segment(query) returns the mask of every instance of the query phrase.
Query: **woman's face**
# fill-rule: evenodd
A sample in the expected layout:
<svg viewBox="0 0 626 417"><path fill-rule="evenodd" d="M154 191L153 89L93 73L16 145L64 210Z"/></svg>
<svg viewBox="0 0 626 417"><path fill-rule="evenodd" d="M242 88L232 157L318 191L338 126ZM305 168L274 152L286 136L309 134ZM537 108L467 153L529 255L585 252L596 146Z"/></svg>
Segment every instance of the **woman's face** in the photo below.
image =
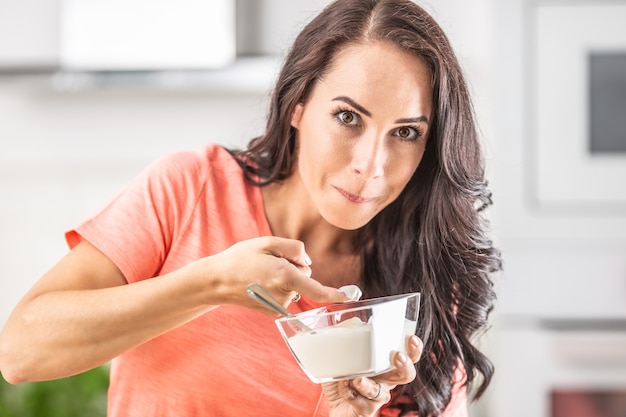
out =
<svg viewBox="0 0 626 417"><path fill-rule="evenodd" d="M432 93L429 70L422 59L401 50L392 44L383 42L349 46L337 54L325 77L316 83L307 102L298 105L293 114L292 125L297 130L298 148L297 172L317 208L326 221L342 229L351 230L361 227L397 198L417 168L423 156L432 118Z"/></svg>

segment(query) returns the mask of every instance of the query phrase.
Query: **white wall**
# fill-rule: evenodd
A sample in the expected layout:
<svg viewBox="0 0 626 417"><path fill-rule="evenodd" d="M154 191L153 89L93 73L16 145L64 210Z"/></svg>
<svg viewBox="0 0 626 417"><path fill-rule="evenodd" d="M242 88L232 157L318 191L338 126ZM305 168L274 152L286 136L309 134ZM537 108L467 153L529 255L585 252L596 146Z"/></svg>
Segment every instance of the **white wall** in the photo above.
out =
<svg viewBox="0 0 626 417"><path fill-rule="evenodd" d="M494 224L500 245L504 251L506 264L500 295L499 311L505 316L542 317L567 317L586 316L605 317L609 316L626 317L626 256L626 211L603 211L603 207L580 210L574 205L565 205L556 209L540 204L533 194L532 177L536 169L532 155L537 150L528 147L538 139L532 135L537 131L529 116L534 110L532 102L532 85L529 73L533 67L528 48L529 29L524 20L532 6L541 3L521 0L494 3L495 29L496 37L491 85L493 96L493 135L491 139L494 153L492 181L496 203ZM598 181L595 187L606 187L605 183ZM561 76L566 79L571 75L564 71ZM558 171L562 167L555 163L553 169ZM572 98L564 95L561 100L567 101ZM561 297L564 291L568 297ZM586 191L581 187L581 195ZM578 80L571 79L574 85Z"/></svg>
<svg viewBox="0 0 626 417"><path fill-rule="evenodd" d="M534 163L537 150L536 126L533 122L533 84L529 72L533 70L532 49L528 49L532 29L526 22L534 7L546 2L510 0L494 3L495 42L492 80L494 129L492 141L494 152L492 183L495 197L494 223L499 243L504 253L505 270L498 284L499 298L489 345L496 365L496 377L490 391L489 415L549 417L548 390L555 386L581 387L623 385L625 381L615 379L615 374L626 375L626 367L617 363L600 367L571 360L567 367L558 348L564 345L560 339L569 332L554 332L542 325L543 319L626 319L626 213L622 211L605 212L602 207L583 210L569 203L555 209L538 202L534 193L532 180L537 167ZM589 350L590 335L597 336L603 333L575 332L568 344L573 348L582 347L581 341L587 341L583 349L590 355L616 345L615 339L606 337ZM560 77L576 86L577 81L568 70L560 72ZM600 28L584 25L579 29L592 32ZM573 97L568 94L561 97L564 104ZM612 337L624 336L624 331L614 331ZM563 169L554 154L557 161L552 170ZM605 187L606 183L598 180L594 187ZM569 2L551 2L567 7ZM590 1L572 3L598 4Z"/></svg>

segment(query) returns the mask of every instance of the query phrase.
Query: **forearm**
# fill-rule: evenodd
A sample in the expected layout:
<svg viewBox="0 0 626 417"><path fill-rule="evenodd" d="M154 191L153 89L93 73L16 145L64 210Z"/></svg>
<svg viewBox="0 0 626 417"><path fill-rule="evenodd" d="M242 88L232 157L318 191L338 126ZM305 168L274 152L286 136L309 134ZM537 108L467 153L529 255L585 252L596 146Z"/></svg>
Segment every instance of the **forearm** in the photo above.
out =
<svg viewBox="0 0 626 417"><path fill-rule="evenodd" d="M12 382L53 379L72 375L92 368L106 362L125 351L185 323L210 309L205 292L180 272L131 284L99 289L75 290L61 290L44 293L19 305L8 321L1 336L2 346L0 357L0 366L6 379Z"/></svg>

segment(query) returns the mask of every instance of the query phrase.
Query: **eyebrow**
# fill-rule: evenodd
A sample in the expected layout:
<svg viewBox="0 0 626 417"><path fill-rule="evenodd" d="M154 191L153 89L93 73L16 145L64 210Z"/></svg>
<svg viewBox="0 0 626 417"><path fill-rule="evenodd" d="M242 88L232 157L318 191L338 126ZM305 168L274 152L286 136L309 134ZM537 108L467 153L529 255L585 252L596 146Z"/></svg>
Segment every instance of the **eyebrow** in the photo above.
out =
<svg viewBox="0 0 626 417"><path fill-rule="evenodd" d="M422 116L411 118L405 118L396 120L395 123L399 124L404 123L417 123L424 122L428 124L429 122L428 117L427 117L423 115Z"/></svg>
<svg viewBox="0 0 626 417"><path fill-rule="evenodd" d="M371 117L371 112L370 112L350 98L346 96L337 96L339 97L335 97L332 101L342 101L352 106L362 113L369 117Z"/></svg>
<svg viewBox="0 0 626 417"><path fill-rule="evenodd" d="M332 101L341 101L346 103L352 106L365 115L371 118L372 113L360 105L350 98L346 96L338 96L334 98L333 97ZM423 115L418 117L406 118L402 118L395 121L394 123L400 124L403 123L418 123L422 122L429 123L428 119L429 118Z"/></svg>

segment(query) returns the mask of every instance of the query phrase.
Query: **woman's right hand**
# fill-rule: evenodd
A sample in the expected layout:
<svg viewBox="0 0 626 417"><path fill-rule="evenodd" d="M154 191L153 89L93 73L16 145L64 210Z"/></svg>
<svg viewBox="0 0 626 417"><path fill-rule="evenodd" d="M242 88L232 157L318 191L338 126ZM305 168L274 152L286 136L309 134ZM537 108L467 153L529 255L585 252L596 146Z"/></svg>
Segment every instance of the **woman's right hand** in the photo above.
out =
<svg viewBox="0 0 626 417"><path fill-rule="evenodd" d="M249 283L255 282L260 285L282 304L286 307L298 292L318 302L341 302L346 300L346 296L334 288L324 286L311 277L311 261L301 241L279 237L267 236L238 242L222 252L199 261L202 270L206 271L207 287L218 304L236 304L266 312L270 311L247 296L246 289Z"/></svg>

